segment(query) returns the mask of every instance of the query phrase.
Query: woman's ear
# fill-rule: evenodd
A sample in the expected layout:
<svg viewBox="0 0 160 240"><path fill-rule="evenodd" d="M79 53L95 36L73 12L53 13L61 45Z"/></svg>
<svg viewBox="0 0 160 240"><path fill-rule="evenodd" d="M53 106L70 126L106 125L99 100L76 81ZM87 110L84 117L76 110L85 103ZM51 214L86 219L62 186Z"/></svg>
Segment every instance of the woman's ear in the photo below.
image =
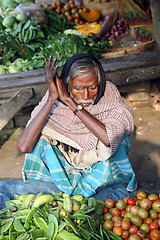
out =
<svg viewBox="0 0 160 240"><path fill-rule="evenodd" d="M70 87L68 85L68 93L70 93Z"/></svg>

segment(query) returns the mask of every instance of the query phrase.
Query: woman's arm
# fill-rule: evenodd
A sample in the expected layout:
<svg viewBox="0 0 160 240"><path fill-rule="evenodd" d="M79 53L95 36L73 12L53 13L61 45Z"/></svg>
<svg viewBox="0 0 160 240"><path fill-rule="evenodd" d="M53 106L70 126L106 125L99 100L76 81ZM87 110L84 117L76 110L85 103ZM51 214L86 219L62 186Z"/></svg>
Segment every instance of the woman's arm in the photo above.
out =
<svg viewBox="0 0 160 240"><path fill-rule="evenodd" d="M58 97L58 93L57 88L54 82L54 78L57 72L58 66L55 67L56 59L52 62L52 58L50 55L49 61L45 60L46 64L46 76L45 78L48 86L49 92L48 98L46 102L42 108L34 118L24 130L21 135L18 141L18 145L17 143L18 149L22 152L27 153L31 152L35 144L40 136L41 131L46 118L48 118L47 117L53 106Z"/></svg>

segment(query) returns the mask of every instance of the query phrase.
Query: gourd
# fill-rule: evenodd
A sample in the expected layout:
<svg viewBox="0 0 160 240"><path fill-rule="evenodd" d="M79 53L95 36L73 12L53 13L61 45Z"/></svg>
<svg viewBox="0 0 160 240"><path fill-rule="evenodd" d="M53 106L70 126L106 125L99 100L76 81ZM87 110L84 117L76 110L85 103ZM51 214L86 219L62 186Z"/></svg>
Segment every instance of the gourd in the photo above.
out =
<svg viewBox="0 0 160 240"><path fill-rule="evenodd" d="M98 9L94 9L89 12L87 12L81 9L80 11L79 9L79 14L81 19L84 21L90 22L94 22L98 20L100 16L100 11Z"/></svg>
<svg viewBox="0 0 160 240"><path fill-rule="evenodd" d="M80 24L77 28L77 31L87 35L90 36L93 34L97 34L101 29L101 25L96 23L96 22L94 23L88 23L81 25Z"/></svg>

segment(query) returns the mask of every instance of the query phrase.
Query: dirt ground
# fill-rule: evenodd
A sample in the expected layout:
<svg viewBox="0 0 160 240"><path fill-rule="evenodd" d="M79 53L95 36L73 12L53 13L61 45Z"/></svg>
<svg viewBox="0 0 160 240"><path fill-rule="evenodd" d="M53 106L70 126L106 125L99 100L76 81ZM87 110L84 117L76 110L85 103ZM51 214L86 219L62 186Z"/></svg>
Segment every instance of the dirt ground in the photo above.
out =
<svg viewBox="0 0 160 240"><path fill-rule="evenodd" d="M156 183L160 178L160 117L160 112L153 112L152 108L150 107L137 108L132 105L132 107L135 113L135 129L133 134L131 138L131 148L129 154L130 159L131 163L136 175L137 181L140 184L147 181L153 181ZM0 150L0 179L22 179L21 171L23 166L24 158L24 154L20 153L17 148L17 140L23 128L17 128L13 134L11 134L10 138L3 143ZM5 132L5 129L1 130Z"/></svg>

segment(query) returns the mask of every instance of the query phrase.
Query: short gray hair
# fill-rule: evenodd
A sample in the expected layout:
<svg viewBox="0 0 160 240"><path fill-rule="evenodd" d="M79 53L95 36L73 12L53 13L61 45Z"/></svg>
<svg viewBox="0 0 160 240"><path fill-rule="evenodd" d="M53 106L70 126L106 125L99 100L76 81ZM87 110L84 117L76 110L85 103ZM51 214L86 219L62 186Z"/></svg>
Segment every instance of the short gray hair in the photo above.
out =
<svg viewBox="0 0 160 240"><path fill-rule="evenodd" d="M100 75L98 67L96 65L92 59L85 57L86 58L79 59L74 62L73 63L70 68L68 74L67 79L67 83L69 87L71 83L74 78L78 76L84 75L86 77L90 75L91 74L95 73L97 75L98 79L98 84L100 81Z"/></svg>

